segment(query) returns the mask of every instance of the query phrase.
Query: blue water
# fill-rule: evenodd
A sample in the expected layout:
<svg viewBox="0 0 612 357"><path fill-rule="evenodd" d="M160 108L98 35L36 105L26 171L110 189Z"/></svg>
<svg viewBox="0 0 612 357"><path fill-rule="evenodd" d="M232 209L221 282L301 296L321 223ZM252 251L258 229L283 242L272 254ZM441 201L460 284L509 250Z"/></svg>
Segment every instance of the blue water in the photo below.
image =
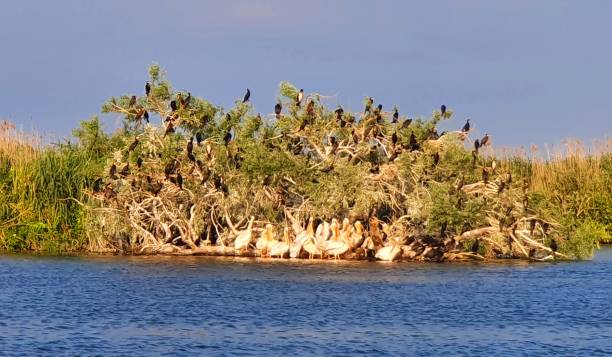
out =
<svg viewBox="0 0 612 357"><path fill-rule="evenodd" d="M543 264L392 264L355 262L319 263L195 257L60 257L0 256L0 355L6 355L246 355L282 354L327 355L365 354L388 355L595 355L612 354L612 248L603 248L591 262Z"/></svg>

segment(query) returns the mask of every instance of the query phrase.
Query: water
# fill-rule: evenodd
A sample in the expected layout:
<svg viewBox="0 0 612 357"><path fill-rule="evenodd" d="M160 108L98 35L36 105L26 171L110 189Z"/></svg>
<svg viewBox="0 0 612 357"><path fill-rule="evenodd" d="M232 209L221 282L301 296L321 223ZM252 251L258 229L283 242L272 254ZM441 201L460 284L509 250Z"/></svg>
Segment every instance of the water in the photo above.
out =
<svg viewBox="0 0 612 357"><path fill-rule="evenodd" d="M544 264L395 264L348 262L322 264L318 263L189 257L62 257L0 256L0 355L203 355L268 354L342 355L359 353L382 355L595 355L612 354L612 248L603 248L592 262Z"/></svg>

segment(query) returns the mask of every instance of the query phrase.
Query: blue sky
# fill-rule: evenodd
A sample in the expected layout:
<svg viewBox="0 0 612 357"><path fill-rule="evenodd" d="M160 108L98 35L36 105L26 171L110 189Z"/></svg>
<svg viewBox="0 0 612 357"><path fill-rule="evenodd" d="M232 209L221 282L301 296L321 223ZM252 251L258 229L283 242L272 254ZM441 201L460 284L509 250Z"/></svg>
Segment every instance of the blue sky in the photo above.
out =
<svg viewBox="0 0 612 357"><path fill-rule="evenodd" d="M340 104L355 111L361 110L364 95L373 96L388 109L396 103L403 115L425 116L444 103L457 113L449 127L460 128L468 116L479 133L489 132L498 146L556 143L570 136L588 141L612 134L612 90L611 1L327 1L67 1L1 1L0 6L0 119L10 119L25 129L33 128L60 136L68 135L78 121L98 113L103 100L113 95L142 92L148 64L161 63L176 89L187 89L227 108L250 87L256 112L272 113L280 80L289 80L305 90L330 95L329 105ZM105 117L107 128L112 128L117 118Z"/></svg>

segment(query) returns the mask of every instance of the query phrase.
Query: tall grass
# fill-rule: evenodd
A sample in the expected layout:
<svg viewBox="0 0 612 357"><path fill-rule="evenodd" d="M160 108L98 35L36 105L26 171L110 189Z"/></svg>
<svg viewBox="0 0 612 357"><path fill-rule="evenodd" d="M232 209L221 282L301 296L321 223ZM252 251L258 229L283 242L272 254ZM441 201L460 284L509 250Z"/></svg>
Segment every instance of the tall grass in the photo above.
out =
<svg viewBox="0 0 612 357"><path fill-rule="evenodd" d="M0 187L2 194L0 198L0 250L13 251L35 251L53 253L81 250L86 244L83 233L83 207L84 193L83 188L90 184L95 173L93 169L95 160L90 153L75 146L65 144L42 148L40 137L21 132L8 123L4 123L0 132Z"/></svg>

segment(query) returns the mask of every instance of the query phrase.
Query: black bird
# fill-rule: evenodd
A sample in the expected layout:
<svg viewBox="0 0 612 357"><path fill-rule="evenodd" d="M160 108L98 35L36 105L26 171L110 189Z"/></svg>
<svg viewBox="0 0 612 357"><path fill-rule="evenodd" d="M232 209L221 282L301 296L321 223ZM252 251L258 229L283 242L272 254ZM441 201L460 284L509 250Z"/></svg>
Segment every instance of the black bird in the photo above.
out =
<svg viewBox="0 0 612 357"><path fill-rule="evenodd" d="M145 87L145 91L147 98L149 95L151 90L151 86L149 82L146 82Z"/></svg>
<svg viewBox="0 0 612 357"><path fill-rule="evenodd" d="M206 114L204 114L201 119L201 123L203 127L204 126L208 124L210 120L210 116Z"/></svg>
<svg viewBox="0 0 612 357"><path fill-rule="evenodd" d="M298 107L300 106L304 96L304 90L302 89L300 89L299 94L298 92L296 100L296 104Z"/></svg>
<svg viewBox="0 0 612 357"><path fill-rule="evenodd" d="M164 172L167 179L171 174L173 174L174 173L177 167L177 162L174 158L173 160L167 163L165 167Z"/></svg>
<svg viewBox="0 0 612 357"><path fill-rule="evenodd" d="M444 221L441 226L440 231L439 237L442 238L445 236L447 227L447 223L448 222Z"/></svg>
<svg viewBox="0 0 612 357"><path fill-rule="evenodd" d="M480 144L482 146L488 145L486 144L489 143L489 137L487 133L485 133L485 136L481 139Z"/></svg>
<svg viewBox="0 0 612 357"><path fill-rule="evenodd" d="M157 182L153 183L149 182L150 184L150 189L152 193L156 196L159 194L163 187L163 182ZM146 177L149 179L150 179L150 177Z"/></svg>
<svg viewBox="0 0 612 357"><path fill-rule="evenodd" d="M342 107L338 107L335 111L336 119L337 120L341 121L344 113L344 111Z"/></svg>
<svg viewBox="0 0 612 357"><path fill-rule="evenodd" d="M489 180L489 171L484 168L483 167L482 174L483 183L488 184Z"/></svg>
<svg viewBox="0 0 612 357"><path fill-rule="evenodd" d="M412 121L412 119L406 119L402 124L402 129L406 129L407 128L411 125Z"/></svg>
<svg viewBox="0 0 612 357"><path fill-rule="evenodd" d="M149 115L148 111L145 110L143 116L146 122L149 123Z"/></svg>
<svg viewBox="0 0 612 357"><path fill-rule="evenodd" d="M377 109L377 111L379 114L382 110L383 106L382 104L378 104Z"/></svg>
<svg viewBox="0 0 612 357"><path fill-rule="evenodd" d="M196 135L196 141L199 146L204 139L203 134L201 132L197 132Z"/></svg>
<svg viewBox="0 0 612 357"><path fill-rule="evenodd" d="M190 154L193 152L193 138L194 140L193 135L190 139L190 140L187 145L187 153Z"/></svg>
<svg viewBox="0 0 612 357"><path fill-rule="evenodd" d="M308 121L305 119L304 118L298 130L299 131L300 131L304 130L307 125Z"/></svg>
<svg viewBox="0 0 612 357"><path fill-rule="evenodd" d="M447 109L445 105L441 105L440 109L441 113L441 116L444 117L446 113L446 109Z"/></svg>
<svg viewBox="0 0 612 357"><path fill-rule="evenodd" d="M474 143L474 147L477 154L478 152L478 151L481 145L478 139L476 139Z"/></svg>
<svg viewBox="0 0 612 357"><path fill-rule="evenodd" d="M188 95L185 100L185 106L186 108L189 107L192 97L190 92L188 92Z"/></svg>
<svg viewBox="0 0 612 357"><path fill-rule="evenodd" d="M175 100L172 100L170 103L170 105L172 112L176 111L177 109L177 104Z"/></svg>
<svg viewBox="0 0 612 357"><path fill-rule="evenodd" d="M137 160L137 168L139 169L141 168L143 163L143 159L140 157L138 157Z"/></svg>
<svg viewBox="0 0 612 357"><path fill-rule="evenodd" d="M129 173L129 163L128 163L121 169L120 174L120 175L124 177L128 175Z"/></svg>
<svg viewBox="0 0 612 357"><path fill-rule="evenodd" d="M282 106L280 102L276 104L274 108L275 114L277 119L280 119L281 116Z"/></svg>
<svg viewBox="0 0 612 357"><path fill-rule="evenodd" d="M129 105L131 107L135 105L137 100L137 97L134 95L132 95L130 100Z"/></svg>
<svg viewBox="0 0 612 357"><path fill-rule="evenodd" d="M117 193L110 187L110 183L106 185L104 192L104 197L109 200L114 198L115 200L117 197Z"/></svg>
<svg viewBox="0 0 612 357"><path fill-rule="evenodd" d="M133 142L130 145L128 149L128 152L134 151L137 146L139 142L138 138L135 138Z"/></svg>
<svg viewBox="0 0 612 357"><path fill-rule="evenodd" d="M472 154L473 161L472 162L472 166L475 167L476 165L477 160L478 158L478 154L477 150L472 150L471 154Z"/></svg>
<svg viewBox="0 0 612 357"><path fill-rule="evenodd" d="M554 257L554 253L556 253L558 249L558 245L555 239L553 238L551 238L550 244L550 248L552 251Z"/></svg>
<svg viewBox="0 0 612 357"><path fill-rule="evenodd" d="M226 147L230 142L232 139L232 135L230 131L228 130L226 134L223 139L225 144Z"/></svg>
<svg viewBox="0 0 612 357"><path fill-rule="evenodd" d="M419 149L419 147L418 143L414 134L414 132L412 132L410 136L409 143L411 152Z"/></svg>
<svg viewBox="0 0 612 357"><path fill-rule="evenodd" d="M368 97L366 100L365 109L364 108L364 113L369 113L371 109L371 105L373 104L373 99L372 97Z"/></svg>
<svg viewBox="0 0 612 357"><path fill-rule="evenodd" d="M480 246L479 239L475 239L471 246L471 252L475 254L478 254Z"/></svg>
<svg viewBox="0 0 612 357"><path fill-rule="evenodd" d="M461 131L465 133L468 132L469 132L470 128L470 119L467 119L466 123L463 127Z"/></svg>
<svg viewBox="0 0 612 357"><path fill-rule="evenodd" d="M314 100L310 100L308 103L306 108L306 112L309 117L313 117L314 115Z"/></svg>
<svg viewBox="0 0 612 357"><path fill-rule="evenodd" d="M397 123L399 119L399 113L397 108L394 108L393 119L392 118L392 123Z"/></svg>
<svg viewBox="0 0 612 357"><path fill-rule="evenodd" d="M186 107L186 104L184 98L183 98L181 93L178 93L177 95L178 103L181 109Z"/></svg>
<svg viewBox="0 0 612 357"><path fill-rule="evenodd" d="M245 102L249 101L250 97L251 94L249 89L247 88L246 92L243 99L242 103L247 103Z"/></svg>
<svg viewBox="0 0 612 357"><path fill-rule="evenodd" d="M111 168L110 166L109 174L111 178L116 179L116 176L117 168L115 164L112 164Z"/></svg>
<svg viewBox="0 0 612 357"><path fill-rule="evenodd" d="M438 152L435 152L434 156L433 154L434 166L438 164L440 159L440 156Z"/></svg>
<svg viewBox="0 0 612 357"><path fill-rule="evenodd" d="M174 126L172 122L169 122L166 128L164 135L165 138L168 134L176 132L175 131Z"/></svg>
<svg viewBox="0 0 612 357"><path fill-rule="evenodd" d="M177 184L180 190L181 189L182 191L183 187L183 178L181 174L179 172L177 175Z"/></svg>
<svg viewBox="0 0 612 357"><path fill-rule="evenodd" d="M95 193L99 193L101 190L102 178L99 178L95 180L93 184L93 190Z"/></svg>
<svg viewBox="0 0 612 357"><path fill-rule="evenodd" d="M397 132L394 132L392 135L391 140L394 147L396 145L398 141L398 137Z"/></svg>
<svg viewBox="0 0 612 357"><path fill-rule="evenodd" d="M187 155L189 160L193 162L197 161L196 160L196 159L193 153L192 152L188 152L188 154Z"/></svg>

